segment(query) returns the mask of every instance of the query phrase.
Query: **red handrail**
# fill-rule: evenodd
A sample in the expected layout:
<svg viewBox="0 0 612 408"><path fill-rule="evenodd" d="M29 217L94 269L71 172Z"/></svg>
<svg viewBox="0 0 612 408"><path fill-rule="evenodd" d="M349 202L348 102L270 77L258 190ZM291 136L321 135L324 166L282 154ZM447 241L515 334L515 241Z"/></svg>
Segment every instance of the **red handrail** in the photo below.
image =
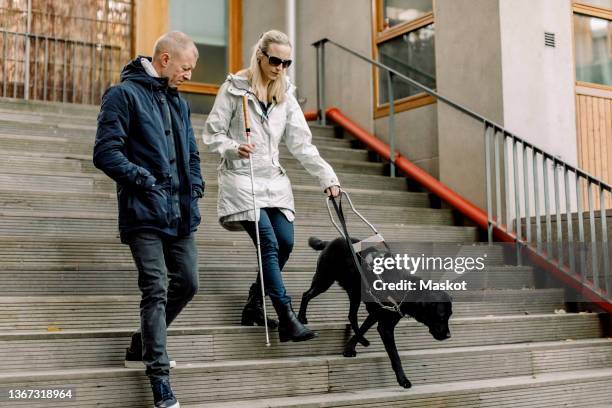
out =
<svg viewBox="0 0 612 408"><path fill-rule="evenodd" d="M394 163L399 171L417 182L423 187L450 205L470 220L478 227L485 230L488 228L488 217L486 212L445 185L421 169L409 160L397 152ZM546 258L546 254L539 253L532 247L526 246L526 254L534 264L557 277L561 281L577 290L584 295L586 300L593 302L607 312L612 314L612 304L607 301L602 291L583 285L578 275L572 273L566 268L560 267ZM368 147L372 151L385 159L390 161L390 147L385 143L353 122L337 108L331 107L326 110L326 118L332 121ZM508 232L504 229L494 225L493 236L499 242L516 242L516 235ZM315 111L308 111L303 113L307 120L316 120L318 116Z"/></svg>
<svg viewBox="0 0 612 408"><path fill-rule="evenodd" d="M317 119L318 117L318 115L316 111L306 111L305 110L304 115L307 121L313 121Z"/></svg>

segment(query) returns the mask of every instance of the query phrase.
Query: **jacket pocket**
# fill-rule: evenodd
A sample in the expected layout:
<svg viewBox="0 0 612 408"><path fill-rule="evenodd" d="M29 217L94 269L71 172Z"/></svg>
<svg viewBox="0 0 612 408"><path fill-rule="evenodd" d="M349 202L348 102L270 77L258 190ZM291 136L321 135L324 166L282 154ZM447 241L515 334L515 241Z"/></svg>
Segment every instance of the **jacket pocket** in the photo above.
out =
<svg viewBox="0 0 612 408"><path fill-rule="evenodd" d="M135 223L153 225L162 228L169 227L169 216L168 211L169 207L168 198L168 194L166 190L158 186L152 189L134 191L128 198L128 209L132 216Z"/></svg>
<svg viewBox="0 0 612 408"><path fill-rule="evenodd" d="M224 159L224 161L222 164L223 168L227 170L239 171L242 170L248 171L249 169L249 159L245 159L231 160Z"/></svg>
<svg viewBox="0 0 612 408"><path fill-rule="evenodd" d="M192 194L191 202L190 215L191 213L190 226L191 230L193 230L200 224L201 220L201 216L198 203L199 203L199 197L195 196L195 198Z"/></svg>

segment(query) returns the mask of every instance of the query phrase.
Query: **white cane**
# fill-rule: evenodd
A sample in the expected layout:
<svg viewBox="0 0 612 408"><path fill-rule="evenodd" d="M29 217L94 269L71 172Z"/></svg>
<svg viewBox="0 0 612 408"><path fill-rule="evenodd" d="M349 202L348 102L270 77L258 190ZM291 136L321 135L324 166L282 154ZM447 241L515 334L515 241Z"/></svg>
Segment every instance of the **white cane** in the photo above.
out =
<svg viewBox="0 0 612 408"><path fill-rule="evenodd" d="M266 341L266 346L270 347L269 331L268 327L266 306L265 297L265 289L262 262L260 243L260 239L257 216L257 211L255 193L253 164L251 155L249 153L249 159L251 183L251 187L253 206L255 225L257 256L260 280L261 284L262 300ZM243 113L247 144L250 145L251 143L250 126L248 112L248 104L247 95L242 95L243 109Z"/></svg>

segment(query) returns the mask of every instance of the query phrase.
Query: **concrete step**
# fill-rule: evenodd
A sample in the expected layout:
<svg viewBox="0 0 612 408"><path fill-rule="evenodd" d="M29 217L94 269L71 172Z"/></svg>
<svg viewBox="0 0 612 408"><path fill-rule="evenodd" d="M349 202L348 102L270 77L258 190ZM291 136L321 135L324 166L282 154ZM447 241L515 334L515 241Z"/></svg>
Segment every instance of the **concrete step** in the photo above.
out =
<svg viewBox="0 0 612 408"><path fill-rule="evenodd" d="M68 137L72 140L86 140L93 142L97 128L96 114L84 116L46 115L2 111L0 108L0 134L7 134L37 136L49 136ZM329 142L332 146L336 140L339 145L350 146L350 140L343 140L338 136L343 136L342 132L338 133L334 127L330 126L323 127L313 123L309 124L314 141ZM199 139L203 136L205 119L192 120L194 135Z"/></svg>
<svg viewBox="0 0 612 408"><path fill-rule="evenodd" d="M572 341L601 338L602 332L598 314L567 314L516 315L450 318L450 329L453 337L442 342L434 340L428 332L427 328L411 319L403 319L395 329L395 338L399 351L442 349L457 347L478 347L527 342L554 341ZM272 347L266 347L263 327L248 327L236 325L198 325L187 321L181 314L176 322L168 330L169 344L180 344L170 349L170 354L179 361L180 353L189 353L191 350L181 350L182 343L192 344L199 349L192 352L195 356L182 361L198 362L263 358L281 358L298 356L341 355L344 345L352 333L346 322L325 322L308 324L320 334L317 339L307 342L279 344L277 330L270 331ZM130 334L140 326L126 320L124 326L108 326L97 324L82 327L66 328L56 325L45 327L11 329L4 326L0 338L2 354L11 355L10 347L22 347L30 341L33 351L45 346L54 350L48 352L50 360L64 361L63 365L72 367L85 365L69 359L76 349L68 344L75 339L83 340L81 353L88 353L87 342L91 345L91 353L97 360L106 359L106 364L116 364L122 362L120 354L129 342ZM365 335L372 344L366 348L358 344L357 351L358 355L385 351L377 332L373 329ZM100 356L105 347L115 348L109 357ZM109 346L105 346L107 339L113 340ZM138 309L134 307L134 316L138 316ZM179 353L176 357L173 349ZM42 361L38 364L48 364Z"/></svg>
<svg viewBox="0 0 612 408"><path fill-rule="evenodd" d="M97 116L100 109L98 105L72 104L68 104L40 101L32 101L18 100L10 98L0 98L0 120L13 121L25 123L48 124L60 124L69 125L73 124L84 125L95 127L97 123ZM308 122L313 133L320 132L329 137L334 137L335 133L333 126L321 126L313 122ZM197 114L191 113L191 119L194 129L202 128L208 115L202 114Z"/></svg>
<svg viewBox="0 0 612 408"><path fill-rule="evenodd" d="M83 105L85 109L75 108L71 106L58 108L56 107L36 106L26 107L14 106L10 103L6 103L0 102L0 125L4 122L15 122L28 124L59 125L59 127L73 128L78 127L93 129L97 126L97 116L99 112L99 106ZM309 123L312 133L331 138L335 137L335 130L333 126L321 126L314 122ZM195 134L200 135L208 115L199 114L192 114L191 119Z"/></svg>
<svg viewBox="0 0 612 408"><path fill-rule="evenodd" d="M0 174L21 176L26 175L45 176L39 180L35 180L31 182L39 186L48 176L79 177L93 177L98 183L114 187L114 182L100 171L94 167L90 157L82 155L75 155L71 158L61 157L66 155L59 154L20 152L0 153ZM386 176L371 174L339 173L343 187L348 188L368 188L390 190L405 190L407 185L403 177L391 178ZM288 167L288 174L293 184L300 184L318 186L318 181L296 162L295 167ZM217 180L216 156L213 161L209 161L202 164L202 169L205 179L209 182L215 184ZM288 166L293 166L294 164L289 160ZM6 180L7 185L11 182Z"/></svg>
<svg viewBox="0 0 612 408"><path fill-rule="evenodd" d="M39 171L31 170L27 173L20 172L16 173L0 172L0 189L12 189L43 191L81 192L85 193L94 192L110 192L115 190L115 183L109 178L100 172L94 173L86 173L54 172L49 170ZM374 190L377 194L403 192L403 182L398 179L385 180L374 172L368 175L373 177L360 177L356 174L351 174L352 170L348 168L347 173L339 172L337 177L348 192ZM323 193L317 179L304 173L301 168L294 168L302 165L290 159L285 164L290 179L294 187L302 187ZM202 168L202 174L207 183L207 187L214 188L217 184L217 172L210 163ZM343 178L344 174L348 174L346 187Z"/></svg>
<svg viewBox="0 0 612 408"><path fill-rule="evenodd" d="M96 126L73 124L32 124L17 122L8 122L0 119L0 139L4 150L19 150L19 146L34 148L36 143L45 143L54 147L56 151L86 154L92 151L96 134ZM312 136L312 143L322 149L360 150L351 148L352 144L350 139L339 138L327 131L315 130ZM194 132L200 153L209 152L202 140L203 128L195 127ZM280 147L285 147L283 142Z"/></svg>
<svg viewBox="0 0 612 408"><path fill-rule="evenodd" d="M127 246L120 244L118 238L89 236L85 235L77 238L64 237L50 241L48 237L21 236L17 241L14 235L0 238L2 249L0 253L0 263L21 262L34 262L49 263L53 262L102 263L112 259L116 262L125 262L129 253ZM471 227L431 226L408 225L401 228L383 232L389 241L420 242L471 243L476 241L476 229ZM219 232L212 237L211 231L201 227L196 234L197 243L203 256L218 257L226 262L230 256L249 257L253 250L252 242L246 233L233 233L217 227ZM308 237L315 235L323 239L332 239L338 236L338 232L331 228L305 227L295 230L295 244L291 259L297 262L314 262L319 254L307 246ZM370 231L356 228L350 233L354 236L366 237L371 235Z"/></svg>
<svg viewBox="0 0 612 408"><path fill-rule="evenodd" d="M263 398L255 400L234 400L222 402L199 404L184 403L180 405L189 408L279 408L350 407L354 408L377 407L401 408L406 407L433 408L481 408L514 407L526 408L559 407L586 408L609 407L608 401L612 398L612 368L590 370L582 370L513 377L463 381L459 378L453 383L443 384L416 385L408 392L394 387L352 391L334 394L302 395L285 398Z"/></svg>
<svg viewBox="0 0 612 408"><path fill-rule="evenodd" d="M60 217L58 213L45 217L33 212L25 212L18 216L12 216L10 211L0 211L3 221L0 227L0 236L49 236L58 237L93 236L107 238L116 235L117 229L116 214L106 213L104 219L98 213L91 217L82 216L65 213ZM454 233L457 227L451 226L448 214L429 214L425 211L421 214L414 212L411 217L409 225L398 222L392 223L378 223L377 227L381 233L388 235L388 240L399 241L407 238L406 234L401 232L405 228L413 228L409 233L418 232L413 229L417 226L422 226L423 232L445 226ZM294 221L294 228L303 230L316 235L321 229L332 228L328 213L319 211L317 215L310 213L303 214ZM217 220L210 217L204 220L201 229L205 231L207 235L214 234L221 238L225 237L234 239L236 235L226 231L218 224ZM369 228L359 220L351 219L347 224L351 234L364 237L373 234ZM206 215L213 209L206 205L202 205L201 208ZM96 226L95 231L90 230L92 225ZM420 215L424 219L418 219Z"/></svg>
<svg viewBox="0 0 612 408"><path fill-rule="evenodd" d="M52 208L42 209L28 209L27 207L13 206L21 209L12 209L7 202L7 207L0 207L0 215L6 223L0 226L0 232L4 227L5 231L14 233L23 228L27 230L26 225L35 223L24 219L36 220L38 227L46 228L51 227L55 222L64 225L75 225L79 223L89 223L94 222L103 227L107 225L107 221L115 221L112 230L116 230L117 213L115 208L108 208L106 212L88 210L84 211L79 207L66 210ZM404 224L419 225L425 224L432 225L453 225L454 218L450 210L446 209L382 207L365 207L359 208L360 213L367 215L367 219L376 226L384 224L392 225L396 228ZM315 208L306 208L297 211L295 225L301 224L318 225L325 227L331 225L328 212ZM200 204L201 209L207 214L215 209L209 207L209 199L205 198ZM354 226L363 223L352 216L346 221L350 230ZM204 225L217 221L204 218ZM3 196L0 192L0 202ZM84 228L90 228L90 223Z"/></svg>
<svg viewBox="0 0 612 408"><path fill-rule="evenodd" d="M49 186L45 189L46 184L42 184L40 189L25 183L21 185L14 180L18 178L11 175L9 179L12 185L6 185L0 180L0 208L11 208L20 209L24 208L45 210L49 208L72 210L78 208L84 211L94 211L98 209L105 212L116 210L116 193L111 191L101 192L88 192L83 189L77 189L71 192L69 183L74 179L66 178L55 180L58 186ZM403 207L429 207L429 199L428 194L403 191L392 191L357 189L347 189L355 206L359 210L364 207L377 207L384 204L384 208L394 207L394 211L399 210ZM293 192L297 213L306 209L319 209L326 212L325 196L319 187L293 185ZM208 201L215 204L217 191L214 184L207 187L204 199L200 201L200 205ZM24 176L23 182L32 183L32 177ZM212 217L216 217L216 210L209 213ZM384 203L380 203L382 194L384 194ZM86 182L80 183L86 186Z"/></svg>
<svg viewBox="0 0 612 408"><path fill-rule="evenodd" d="M129 254L125 253L125 263L120 263L119 254L109 255L105 263L94 264L92 260L87 259L80 263L70 262L61 258L55 261L41 251L41 260L37 262L24 256L22 261L0 263L0 295L45 295L68 294L81 295L114 294L137 294L137 273ZM257 275L257 265L253 248L249 253L245 252L238 260L228 261L223 257L217 258L205 247L199 251L200 294L243 295ZM419 273L424 279L443 283L447 279L454 281L465 281L467 290L478 290L490 288L505 289L535 288L535 273L533 268L497 265L492 262L481 272L465 273L460 277L452 272L432 271L425 274ZM284 280L290 294L297 298L310 287L315 269L315 260L305 263L291 258L283 271ZM452 296L461 295L456 290ZM305 256L295 256L299 259L305 259ZM345 294L340 297L345 300Z"/></svg>
<svg viewBox="0 0 612 408"><path fill-rule="evenodd" d="M79 104L67 104L54 102L25 100L9 98L0 98L0 110L12 112L21 112L33 114L37 114L41 113L46 114L60 114L70 116L91 116L95 117L99 111L99 106L95 105Z"/></svg>
<svg viewBox="0 0 612 408"><path fill-rule="evenodd" d="M52 296L36 291L17 296L20 292L2 294L0 301L3 309L0 313L0 329L5 330L47 330L48 328L66 330L97 328L118 328L138 326L138 307L140 299L135 289L130 295L103 294L91 295L86 292L59 296ZM475 290L454 293L453 316L460 317L493 316L550 313L563 308L563 291L558 289L537 290L531 289L499 290ZM243 284L235 290L207 290L207 279L201 279L201 291L179 317L175 326L184 327L211 325L239 325L242 308L246 301L249 286L255 279L255 274L248 277L236 278ZM342 289L336 286L315 299L309 304L308 319L311 324L326 322L346 322L348 313L348 298ZM298 287L293 279L287 279L287 293L294 295L294 309L299 310L301 294L307 287ZM132 289L137 282L126 277L120 282ZM364 319L367 314L362 305L360 320ZM269 314L276 315L269 302ZM90 277L84 279L84 283L91 281ZM45 281L38 281L38 285L44 285Z"/></svg>
<svg viewBox="0 0 612 408"><path fill-rule="evenodd" d="M6 115L15 114L29 115L30 118L41 116L45 119L51 117L59 117L70 123L71 119L88 120L95 124L100 109L100 105L63 103L5 98L0 98L0 118ZM205 121L206 115L198 114L191 114L192 122L201 123ZM45 123L44 119L38 122Z"/></svg>
<svg viewBox="0 0 612 408"><path fill-rule="evenodd" d="M18 153L23 151L38 152L49 152L79 155L91 155L93 151L93 140L81 142L71 140L69 137L37 136L32 136L8 134L0 134L0 144L4 153L14 152ZM329 147L321 145L318 148L322 157L327 160L338 173L347 172L357 172L367 174L383 175L383 163L367 163L368 153L364 150L352 149L344 147ZM286 147L281 146L280 153L281 163L289 168L296 167L293 163L298 161L289 152ZM203 145L199 143L200 156L203 163L216 163L220 160L216 153L210 153L206 151Z"/></svg>
<svg viewBox="0 0 612 408"><path fill-rule="evenodd" d="M181 404L229 401L239 398L244 399L290 397L326 394L333 399L347 392L377 391L384 387L399 390L385 353L371 353L352 359L333 356L273 358L227 362L198 362L197 346L183 344L184 348L191 349L191 355L178 355L191 362L184 367L179 365L172 372L173 387L180 398ZM577 342L552 342L482 347L457 347L426 351L421 350L401 353L407 376L411 379L416 389L432 384L440 386L452 385L459 379L466 381L501 379L504 372L508 376L540 376L566 374L577 370L609 372L612 347L609 340L589 340ZM64 382L76 386L77 400L74 404L66 403L66 406L87 407L102 399L109 403L122 403L131 407L150 406L149 395L141 370L131 370L115 367L60 369L33 372L37 360L30 359L27 363L33 371L20 373L4 371L0 378L0 386L18 383L25 387L48 386L46 382ZM87 358L76 349L73 356L80 360ZM412 392L404 391L404 395L412 396ZM181 341L171 336L171 340Z"/></svg>

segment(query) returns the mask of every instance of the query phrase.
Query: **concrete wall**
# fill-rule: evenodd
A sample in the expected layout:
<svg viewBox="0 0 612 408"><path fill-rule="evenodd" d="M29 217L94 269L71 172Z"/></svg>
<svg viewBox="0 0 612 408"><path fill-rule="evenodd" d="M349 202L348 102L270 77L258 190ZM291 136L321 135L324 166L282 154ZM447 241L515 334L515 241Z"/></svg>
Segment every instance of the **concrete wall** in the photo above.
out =
<svg viewBox="0 0 612 408"><path fill-rule="evenodd" d="M576 118L574 86L575 78L573 55L572 24L572 11L570 1L548 0L500 0L502 65L503 74L504 124L507 129L573 165L577 164ZM554 33L556 38L556 48L546 47L544 43L544 32Z"/></svg>
<svg viewBox="0 0 612 408"><path fill-rule="evenodd" d="M272 29L277 29L286 32L286 26L285 15L286 13L285 0L242 0L242 7L243 33L242 40L242 55L243 67L248 66L250 59L252 48L263 32Z"/></svg>
<svg viewBox="0 0 612 408"><path fill-rule="evenodd" d="M436 67L438 91L443 95L503 125L503 99L499 5L497 1L485 0L437 0L435 4L436 34ZM484 171L484 144L482 124L450 108L442 102L438 102L438 138L440 169L440 180L460 194L483 208L486 202Z"/></svg>
<svg viewBox="0 0 612 408"><path fill-rule="evenodd" d="M396 114L395 118L396 140L396 148L406 157L428 173L437 178L439 177L439 171L437 115L437 104L433 104ZM389 121L387 117L375 119L375 133L382 140L389 143L388 130Z"/></svg>
<svg viewBox="0 0 612 408"><path fill-rule="evenodd" d="M324 37L333 39L368 56L372 56L371 41L371 0L309 0L296 2L296 26L297 38L295 44L295 81L300 96L308 98L304 109L311 110L316 109L316 54L312 43ZM328 46L326 52L326 89L328 106L340 106L345 113L368 131L373 131L372 71L369 65L333 47ZM286 8L284 0L249 0L243 2L243 58L245 66L249 59L252 47L262 32L274 28L286 31Z"/></svg>

